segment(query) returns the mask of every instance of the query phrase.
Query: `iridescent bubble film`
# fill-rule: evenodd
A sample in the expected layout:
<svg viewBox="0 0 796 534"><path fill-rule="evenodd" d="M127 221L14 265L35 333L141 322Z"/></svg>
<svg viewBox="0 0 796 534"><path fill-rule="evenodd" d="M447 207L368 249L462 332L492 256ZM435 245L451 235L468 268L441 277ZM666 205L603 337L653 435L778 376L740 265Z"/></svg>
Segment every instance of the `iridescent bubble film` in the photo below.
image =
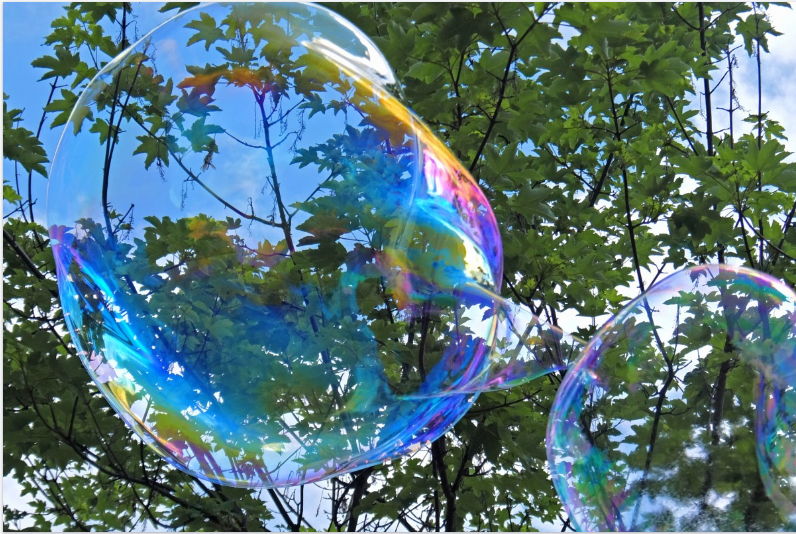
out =
<svg viewBox="0 0 796 534"><path fill-rule="evenodd" d="M486 199L463 167L394 95L395 79L377 48L352 25L326 9L310 5L257 3L204 5L176 16L119 56L94 79L76 104L54 159L48 196L48 217L66 322L85 366L109 402L138 435L174 465L208 481L245 487L294 485L356 470L418 449L450 428L473 403L475 386L491 382L490 368L506 369L504 345L496 345L505 303L495 294L502 276L502 252L496 222Z"/></svg>
<svg viewBox="0 0 796 534"><path fill-rule="evenodd" d="M598 332L563 381L550 416L548 431L548 457L554 484L576 527L581 530L664 531L793 531L796 526L796 357L796 294L781 281L749 269L715 265L695 267L670 276L626 307Z"/></svg>
<svg viewBox="0 0 796 534"><path fill-rule="evenodd" d="M550 323L542 321L526 307L516 304L473 284L465 284L470 302L478 294L484 304L480 309L471 307L478 315L469 318L475 322L480 321L494 329L492 336L496 340L489 356L488 364L479 366L479 372L453 380L434 380L434 388L425 388L418 394L424 397L457 395L464 392L477 393L510 389L545 375L566 370L577 358L587 343L576 336L566 333Z"/></svg>

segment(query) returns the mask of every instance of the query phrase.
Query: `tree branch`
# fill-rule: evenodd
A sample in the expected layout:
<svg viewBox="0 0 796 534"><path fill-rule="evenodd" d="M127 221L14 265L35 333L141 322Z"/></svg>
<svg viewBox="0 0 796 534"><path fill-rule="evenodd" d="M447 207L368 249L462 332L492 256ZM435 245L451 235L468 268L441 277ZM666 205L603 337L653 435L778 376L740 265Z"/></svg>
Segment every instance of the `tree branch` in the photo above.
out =
<svg viewBox="0 0 796 534"><path fill-rule="evenodd" d="M36 139L40 138L41 133L48 111L46 111L47 106L51 103L57 84L59 78L57 75L53 80L48 98L43 110L36 134ZM31 170L28 174L28 194L29 214L31 223L35 223L33 208L32 187L32 177L33 171ZM40 236L38 231L34 228L33 230L35 238L41 250L44 249L45 245Z"/></svg>
<svg viewBox="0 0 796 534"><path fill-rule="evenodd" d="M546 6L540 16L534 18L534 21L518 40L514 43L507 34L507 38L511 44L508 59L503 76L499 83L498 98L495 109L481 143L469 167L469 171L473 173L477 164L486 145L489 140L492 130L497 123L497 119L501 109L507 87L508 78L511 72L511 67L515 60L515 54L519 45L536 26L540 20L542 15L546 12L549 6Z"/></svg>
<svg viewBox="0 0 796 534"><path fill-rule="evenodd" d="M665 95L665 100L669 105L676 119L678 124L688 143L693 152L697 156L699 156L699 152L693 143L681 120L673 103L669 96Z"/></svg>
<svg viewBox="0 0 796 534"><path fill-rule="evenodd" d="M167 143L155 134L128 111L128 115L149 135L165 146L167 151L177 163L182 170L188 175L188 181L193 181L203 188L226 207L247 220L252 220L273 227L282 228L282 224L263 219L252 214L245 213L221 197L214 191L189 169L185 165L180 157L173 151L169 148Z"/></svg>
<svg viewBox="0 0 796 534"><path fill-rule="evenodd" d="M710 158L714 156L713 137L712 110L710 82L709 75L706 74L704 78L704 92L706 108L706 132L707 154ZM705 18L704 7L704 3L700 2L698 6L700 21L700 26L699 30L700 38L700 44L702 51L702 55L707 62L708 58L707 45L706 39L707 23Z"/></svg>
<svg viewBox="0 0 796 534"><path fill-rule="evenodd" d="M614 154L610 153L607 158L598 182L595 184L589 197L589 207L594 207L602 190L604 183L608 175L614 159ZM616 113L613 100L614 99L613 92L611 92L611 101L614 114L615 130L614 135L621 138L621 133L619 128L619 124L623 126L628 115L636 93L631 94L626 103L620 122L617 123L616 118Z"/></svg>
<svg viewBox="0 0 796 534"><path fill-rule="evenodd" d="M13 236L12 236L4 226L3 231L4 242L8 244L17 255L21 259L28 269L30 273L40 280L46 280L45 276L33 262L24 250L19 245ZM57 294L53 293L56 297Z"/></svg>
<svg viewBox="0 0 796 534"><path fill-rule="evenodd" d="M775 251L770 260L770 265L774 266L778 260L779 252L784 245L786 236L788 231L793 227L793 223L794 215L796 215L796 201L787 216L784 222L782 230L782 237L777 247L775 247Z"/></svg>

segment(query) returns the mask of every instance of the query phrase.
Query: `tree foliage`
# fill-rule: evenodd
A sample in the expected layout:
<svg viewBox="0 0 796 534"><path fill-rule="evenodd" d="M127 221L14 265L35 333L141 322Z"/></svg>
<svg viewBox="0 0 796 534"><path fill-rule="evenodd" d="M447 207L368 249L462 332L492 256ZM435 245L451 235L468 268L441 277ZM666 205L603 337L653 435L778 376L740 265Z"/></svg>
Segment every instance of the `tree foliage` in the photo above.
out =
<svg viewBox="0 0 796 534"><path fill-rule="evenodd" d="M734 91L735 53L747 53L759 66L776 32L765 16L765 6L744 4L379 4L331 6L372 37L395 69L408 105L427 122L477 180L496 213L504 246L504 294L555 324L566 309L588 318L613 313L666 271L704 262L745 264L796 285L796 166L787 162L783 128L763 111L762 94L741 108ZM102 66L130 44L129 26L135 4L75 3L53 22L47 53L32 63L52 89L39 117L26 110L24 119L39 120L36 134L20 125L24 113L4 103L4 157L15 163L15 175L4 180L4 475L17 479L34 512L4 507L4 528L127 530L143 526L192 530L326 529L331 530L532 530L540 521L570 526L546 470L545 439L547 416L561 378L550 375L509 391L484 394L450 432L413 456L336 478L323 488L331 513L317 515L306 507L305 487L256 492L204 483L175 469L137 440L87 377L67 334L55 279L55 263L31 184L43 178L54 150L38 141L42 128L64 125L81 91ZM198 154L208 167L214 162L212 110L199 78L253 84L232 67L252 61L244 48L229 48L229 69L193 73L197 78L174 83L146 70L127 73L135 81L124 122L142 127L136 152L144 154L146 166L176 166L186 154ZM222 238L252 212L225 221L150 220L146 257L235 245ZM335 248L320 199L308 208L308 243L321 245L300 259L320 272L326 264L360 261ZM115 94L81 123L102 143L110 145L123 128ZM727 387L723 360L708 375L704 410L719 410ZM345 139L301 156L310 164L332 166L346 155ZM225 38L217 21L197 20L192 46L209 48ZM191 294L189 280L172 280L186 290L180 295L213 310L214 296ZM190 128L157 112L172 102L192 120ZM261 255L277 258L292 246L288 235L283 243L264 243ZM105 226L124 232L128 213L107 212ZM728 108L711 100L714 89L721 83L730 85ZM726 457L739 472L749 467L749 455ZM718 113L727 114L729 129L715 132ZM254 88L263 100L280 96L264 86ZM744 399L751 393L738 383L733 390ZM213 343L230 342L209 328ZM596 328L583 327L577 333L587 338ZM315 112L308 97L306 113Z"/></svg>

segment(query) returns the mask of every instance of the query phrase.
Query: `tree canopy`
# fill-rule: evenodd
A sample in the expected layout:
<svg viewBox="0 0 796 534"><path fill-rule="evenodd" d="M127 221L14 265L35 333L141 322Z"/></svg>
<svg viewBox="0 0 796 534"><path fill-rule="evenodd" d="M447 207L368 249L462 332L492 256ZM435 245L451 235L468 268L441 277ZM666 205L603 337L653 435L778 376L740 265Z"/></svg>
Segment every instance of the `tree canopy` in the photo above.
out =
<svg viewBox="0 0 796 534"><path fill-rule="evenodd" d="M704 263L742 264L796 285L796 167L788 161L784 128L764 111L762 68L769 41L779 35L766 16L766 4L521 4L330 4L369 36L384 53L397 77L403 101L428 124L477 182L494 212L503 246L502 295L558 326L565 314L601 319L611 315L669 271ZM14 163L14 176L4 176L4 475L16 479L33 512L4 505L5 529L131 530L145 528L188 530L532 530L543 525L573 528L550 479L545 446L548 415L564 373L550 374L509 390L481 394L449 432L398 459L338 476L318 487L248 490L189 477L146 446L114 411L85 372L66 326L49 229L42 227L44 198L35 198L33 184L46 178L55 149L40 142L42 128L64 126L82 90L101 68L130 45L135 3L74 3L52 24L47 53L32 63L51 90L40 112L15 109L15 95L4 95L4 157ZM293 217L272 169L271 193L277 200L268 217L252 205L229 203L227 219L148 217L139 237L128 207L117 201L83 224L83 244L124 260L117 278L129 277L126 304L148 330L151 316L191 306L194 315L172 334L191 358L250 357L253 372L285 381L284 366L259 367L258 354L274 323L241 303L268 296L292 307L283 327L303 328L319 336L342 336L347 352L321 351L329 366L367 348L356 327L344 334L326 332L301 310L320 307L316 299L345 299L333 289L340 264L359 277L353 303L392 358L385 371L391 390L406 392L426 378L426 363L446 358L443 343L458 316L453 308L440 312L414 343L416 325L392 312L402 296L385 293L373 257L389 236L389 221L401 208L376 189L364 201L357 195L369 173L391 171L384 179L400 183L409 150L372 123L307 149L296 146L296 162L330 175L335 201L346 202L345 218L329 216L326 196L313 196L297 204L299 241L290 232ZM80 117L82 128L104 148L104 168L109 169L117 143L141 155L143 168L165 173L181 168L191 185L227 202L189 169L214 169L220 151L215 136L235 133L213 121L213 88L218 81L251 89L261 119L265 162L273 141L266 139L269 123L286 143L303 135L298 113L380 105L365 93L319 101L313 97L312 75L291 77L295 64L271 60L278 70L249 78L260 66L238 36L225 36L222 21L198 19L184 47L222 47L224 64L197 66L190 79L172 80L134 64L117 72L116 89L98 97L93 112ZM735 353L722 347L700 373L675 378L697 407L661 441L665 462L691 429L704 423L726 471L740 478L704 481L693 463L679 484L696 493L712 484L741 492L723 529L777 530L782 524L757 477L754 437L742 422L754 386L749 369L736 371ZM327 401L345 407L363 390L339 389L343 397L309 402L314 392L300 388L281 396L249 386L259 377L234 378L221 394L300 413L309 426L320 420ZM674 373L670 364L667 387L635 392L615 414L681 409L685 401L665 397ZM756 102L738 102L734 85L741 53L753 58L759 81ZM235 229L254 220L274 230L255 251L234 238ZM298 96L303 108L270 124L265 112L288 92ZM370 240L349 249L340 244L340 236L357 229ZM180 276L180 262L203 262L204 278ZM351 157L375 146L382 146L388 163ZM313 294L292 294L280 286L300 280ZM372 415L353 412L341 424L349 430ZM576 334L587 340L600 325L581 321ZM222 319L244 327L220 325L219 309L234 303ZM85 311L86 329L105 318ZM720 86L729 94L727 103L713 100ZM719 437L722 422L740 429ZM355 174L345 175L350 160L361 162ZM172 429L175 436L192 432L187 426ZM260 43L253 25L247 43ZM38 120L36 133L20 124ZM265 266L273 277L254 276ZM411 234L417 244L432 238ZM186 7L168 3L164 12Z"/></svg>

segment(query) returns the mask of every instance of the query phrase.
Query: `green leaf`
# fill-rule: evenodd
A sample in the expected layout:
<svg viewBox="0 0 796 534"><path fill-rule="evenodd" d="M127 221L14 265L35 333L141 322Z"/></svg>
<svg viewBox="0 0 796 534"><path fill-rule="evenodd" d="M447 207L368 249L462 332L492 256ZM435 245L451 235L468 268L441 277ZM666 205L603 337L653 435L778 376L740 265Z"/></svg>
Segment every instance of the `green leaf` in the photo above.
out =
<svg viewBox="0 0 796 534"><path fill-rule="evenodd" d="M39 80L43 80L55 77L67 78L72 75L77 68L80 62L80 56L63 47L59 47L55 49L56 56L43 56L34 60L32 66L38 68L49 69Z"/></svg>
<svg viewBox="0 0 796 534"><path fill-rule="evenodd" d="M528 185L524 185L516 196L509 199L509 206L529 220L537 216L540 216L549 220L555 219L555 215L545 201L551 197L552 191L544 187L538 187L534 188Z"/></svg>
<svg viewBox="0 0 796 534"><path fill-rule="evenodd" d="M147 170L151 165L157 159L168 165L168 151L164 142L158 138L154 138L148 135L145 135L136 137L140 142L139 146L134 150L133 154L145 154L145 161L144 165Z"/></svg>
<svg viewBox="0 0 796 534"><path fill-rule="evenodd" d="M207 150L211 145L215 146L212 136L219 133L223 133L224 129L219 126L210 124L205 124L206 117L202 117L194 121L190 128L183 132L184 137L189 141L194 152L201 152Z"/></svg>
<svg viewBox="0 0 796 534"><path fill-rule="evenodd" d="M179 13L186 10L201 3L197 2L167 2L157 11L164 13L176 9L180 10L177 12Z"/></svg>
<svg viewBox="0 0 796 534"><path fill-rule="evenodd" d="M10 204L18 205L22 198L21 196L17 194L13 187L9 185L4 180L3 189L3 200L12 203Z"/></svg>
<svg viewBox="0 0 796 534"><path fill-rule="evenodd" d="M32 132L22 127L14 125L16 121L21 118L21 110L8 110L7 105L4 99L3 106L3 158L18 162L28 173L35 172L47 178L47 172L43 164L49 161L46 156L46 152L38 138L34 136Z"/></svg>
<svg viewBox="0 0 796 534"><path fill-rule="evenodd" d="M197 30L196 33L189 38L186 44L189 46L195 43L205 41L205 50L209 50L210 46L216 41L224 38L224 32L218 26L215 20L211 15L201 12L198 20L193 20L186 24L186 27Z"/></svg>
<svg viewBox="0 0 796 534"><path fill-rule="evenodd" d="M97 118L92 126L88 131L95 133L99 133L99 140L100 144L104 144L109 134L109 126L107 122L100 118Z"/></svg>

